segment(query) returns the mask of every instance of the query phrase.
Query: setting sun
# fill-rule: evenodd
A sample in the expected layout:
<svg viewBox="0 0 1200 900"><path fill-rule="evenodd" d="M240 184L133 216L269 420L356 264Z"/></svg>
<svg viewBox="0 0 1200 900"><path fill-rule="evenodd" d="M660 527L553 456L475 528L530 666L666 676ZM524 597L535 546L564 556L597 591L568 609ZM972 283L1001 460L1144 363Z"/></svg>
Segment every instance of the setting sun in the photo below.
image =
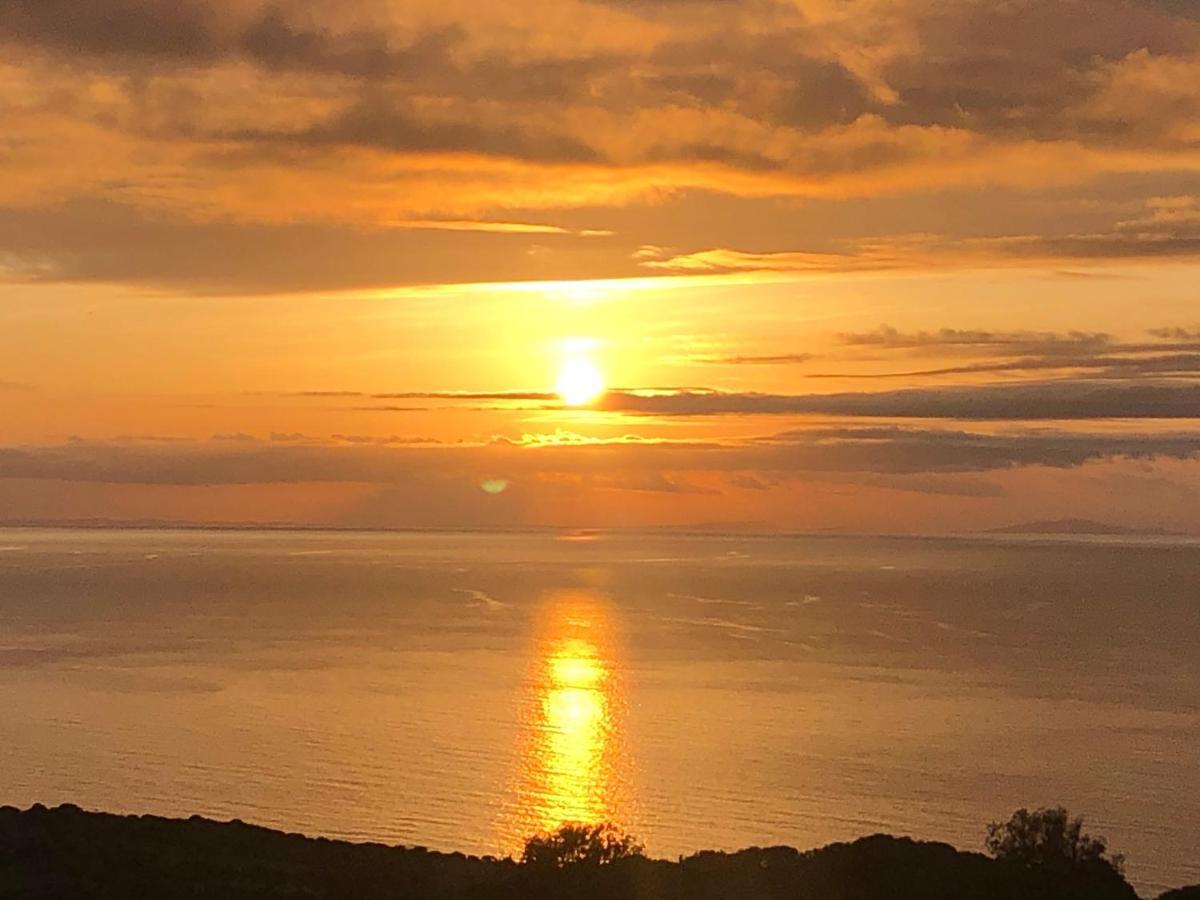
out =
<svg viewBox="0 0 1200 900"><path fill-rule="evenodd" d="M573 406L584 405L593 401L605 391L604 378L598 367L589 358L577 357L568 360L564 363L557 381L556 390L566 404Z"/></svg>

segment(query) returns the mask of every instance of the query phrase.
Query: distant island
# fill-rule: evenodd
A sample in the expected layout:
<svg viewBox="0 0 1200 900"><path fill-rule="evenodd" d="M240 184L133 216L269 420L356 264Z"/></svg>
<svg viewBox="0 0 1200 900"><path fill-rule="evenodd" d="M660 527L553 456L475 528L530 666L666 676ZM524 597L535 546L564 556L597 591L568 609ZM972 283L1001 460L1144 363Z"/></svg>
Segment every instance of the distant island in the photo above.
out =
<svg viewBox="0 0 1200 900"><path fill-rule="evenodd" d="M986 530L986 534L1021 534L1123 536L1173 536L1180 533L1158 528L1136 528L1086 519L1068 518L1069 519L1045 520L1017 524Z"/></svg>
<svg viewBox="0 0 1200 900"><path fill-rule="evenodd" d="M409 898L423 900L782 900L789 898L831 900L1139 900L1122 875L1119 857L1105 858L1102 840L1097 854L1071 855L1068 865L1031 857L995 858L937 843L880 834L805 852L786 847L752 848L730 853L707 851L673 861L648 859L630 842L616 845L624 851L590 858L571 840L538 844L543 852L568 847L574 856L529 854L522 861L307 837L235 822L220 823L195 816L185 820L87 812L69 804L52 809L38 804L25 811L0 806L0 898L155 898L200 897L235 898ZM1200 886L1161 894L1160 900L1200 900Z"/></svg>

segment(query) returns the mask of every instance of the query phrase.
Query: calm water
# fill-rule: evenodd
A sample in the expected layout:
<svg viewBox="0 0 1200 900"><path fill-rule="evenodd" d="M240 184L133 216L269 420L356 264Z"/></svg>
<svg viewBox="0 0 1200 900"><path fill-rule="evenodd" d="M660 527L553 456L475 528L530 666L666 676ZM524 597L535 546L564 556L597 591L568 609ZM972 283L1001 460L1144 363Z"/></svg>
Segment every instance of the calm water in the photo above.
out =
<svg viewBox="0 0 1200 900"><path fill-rule="evenodd" d="M1164 542L630 536L571 539L539 535L0 530L0 803L64 802L113 810L234 817L310 833L482 852L513 852L525 834L567 819L614 819L639 835L657 856L775 842L807 847L882 830L980 847L985 824L1023 805L1066 804L1129 856L1130 876L1145 894L1200 879L1200 545Z"/></svg>

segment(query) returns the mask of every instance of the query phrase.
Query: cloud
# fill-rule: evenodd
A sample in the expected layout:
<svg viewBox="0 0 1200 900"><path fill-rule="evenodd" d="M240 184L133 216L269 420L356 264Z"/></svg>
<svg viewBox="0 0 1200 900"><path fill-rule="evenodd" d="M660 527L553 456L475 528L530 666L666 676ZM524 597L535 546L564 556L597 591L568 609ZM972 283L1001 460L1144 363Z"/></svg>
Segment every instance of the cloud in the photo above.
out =
<svg viewBox="0 0 1200 900"><path fill-rule="evenodd" d="M764 355L740 355L704 358L696 361L727 365L774 365L807 363L816 357L812 353L790 353L788 354Z"/></svg>
<svg viewBox="0 0 1200 900"><path fill-rule="evenodd" d="M1086 372L1093 377L1110 377L1125 378L1145 375L1179 377L1200 374L1200 352L1132 357L1101 355L1091 357L1073 356L1021 358L1005 362L982 363L885 373L808 373L807 378L864 378L868 379L921 377L989 373L1043 373L1050 370Z"/></svg>
<svg viewBox="0 0 1200 900"><path fill-rule="evenodd" d="M1114 353L1088 356L1075 355L1080 347L1091 346L1094 338L1082 338L1060 358L1031 359L895 373L909 375L938 375L948 373L1042 372L1047 369L1078 369L1084 374L1074 378L913 387L884 391L784 394L760 392L734 392L705 388L609 389L593 405L594 410L639 416L819 415L876 418L924 418L986 421L991 420L1200 419L1200 383L1174 376L1200 374L1200 353L1170 353L1122 358L1117 352L1139 347L1160 348L1163 344L1101 344L1112 347ZM553 392L511 390L507 391L398 392L370 394L340 391L303 392L289 396L348 398L368 400L437 400L486 404L517 404L518 410L531 403L559 407L562 399ZM754 364L799 360L798 356L730 358ZM410 411L421 407L363 404L356 409ZM846 375L814 373L813 378L881 378L893 375ZM1049 340L1047 345L1056 349L1061 342ZM563 440L561 434L552 443L577 442Z"/></svg>
<svg viewBox="0 0 1200 900"><path fill-rule="evenodd" d="M28 43L68 53L92 53L143 56L196 61L211 60L229 46L219 33L218 9L211 4L189 0L174 3L169 0L123 0L81 7L66 0L5 0L0 6L0 31L8 43Z"/></svg>
<svg viewBox="0 0 1200 900"><path fill-rule="evenodd" d="M845 427L785 432L771 438L781 458L801 469L807 466L817 468L816 450L824 450L831 459L823 470L901 474L993 471L1031 466L1071 468L1107 458L1142 459L1166 458L1192 460L1200 454L1197 432L1128 435L1072 432L1057 430L1026 430L995 434L936 429L919 429L890 426L878 428Z"/></svg>
<svg viewBox="0 0 1200 900"><path fill-rule="evenodd" d="M1172 326L1152 329L1148 332L1153 336L1172 341L1200 342L1200 328L1194 328L1190 329L1177 326Z"/></svg>
<svg viewBox="0 0 1200 900"><path fill-rule="evenodd" d="M1198 43L1194 25L1148 3L1106 0L1088 9L1097 14L1080 17L1077 6L1069 0L1019 0L1008 4L968 2L935 6L913 5L922 12L911 19L915 52L897 54L885 64L881 75L896 95L890 118L897 123L962 127L989 134L1030 137L1041 140L1089 140L1101 143L1130 139L1134 122L1094 116L1088 105L1104 88L1113 68L1139 52L1168 57L1193 53Z"/></svg>
<svg viewBox="0 0 1200 900"><path fill-rule="evenodd" d="M1094 185L1118 173L1177 182L1160 195L1170 201L1200 169L1194 124L1200 114L1200 22L1172 2L1093 0L1086 18L1067 0L937 4L907 0L837 4L707 0L539 0L512 11L412 0L401 15L384 0L339 4L260 0L2 0L0 22L6 104L0 151L8 176L0 185L0 271L12 280L147 283L204 291L634 276L640 272L800 274L961 266L1190 259L1200 254L1195 208L1186 202L1099 224L1077 206L1069 213L1098 227L1064 233L1062 209L1047 209L1018 223L971 221L916 234L881 231L872 215L855 216L853 233L780 245L799 215L775 198L937 197L926 217L936 219L948 190L989 192L988 202L1046 185ZM737 216L674 221L665 235L637 221L637 238L571 247L591 226L565 224L566 210L681 209L696 192L740 199ZM682 248L635 261L639 245ZM537 234L553 245L543 254L526 239Z"/></svg>
<svg viewBox="0 0 1200 900"><path fill-rule="evenodd" d="M1073 420L1115 418L1200 418L1200 384L1174 381L1111 382L1067 380L969 386L926 387L879 392L786 395L693 390L668 393L609 392L597 405L603 410L641 415L670 416L767 415L826 415L893 418L933 418L975 420Z"/></svg>
<svg viewBox="0 0 1200 900"><path fill-rule="evenodd" d="M421 230L430 230L495 233L500 234L541 234L554 235L573 234L578 236L595 237L611 236L612 232L601 229L570 230L560 226L532 223L435 219L400 220L389 224L390 228Z"/></svg>
<svg viewBox="0 0 1200 900"><path fill-rule="evenodd" d="M607 242L580 230L498 228L490 221L426 228L408 221L364 230L336 223L301 222L268 224L183 220L106 200L89 199L41 208L0 206L0 281L138 283L203 293L276 292L440 283L460 281L552 280L637 274L636 265L607 249ZM535 238L550 250L535 259L528 252Z"/></svg>
<svg viewBox="0 0 1200 900"><path fill-rule="evenodd" d="M1007 496L1008 492L1003 486L989 479L966 476L954 476L918 474L914 475L871 475L863 477L859 483L871 486L912 493L971 498L999 498Z"/></svg>
<svg viewBox="0 0 1200 900"><path fill-rule="evenodd" d="M779 5L771 0L588 0L588 2L630 10L645 14L660 14L677 15L682 11L693 9L707 12L724 7L725 9L734 6L763 9Z"/></svg>
<svg viewBox="0 0 1200 900"><path fill-rule="evenodd" d="M366 396L363 392L347 390L307 390L286 393L282 396L304 398L334 399L339 398L353 398Z"/></svg>
<svg viewBox="0 0 1200 900"><path fill-rule="evenodd" d="M888 372L805 373L808 378L905 378L971 374L1042 374L1053 371L1084 373L1091 377L1132 378L1143 376L1178 377L1200 374L1200 340L1183 328L1152 329L1149 333L1161 340L1151 342L1119 341L1109 334L1096 332L1040 333L946 329L906 333L884 325L876 331L838 334L837 340L845 346L880 351L901 351L906 357L921 356L982 358L986 361L925 368L911 368Z"/></svg>
<svg viewBox="0 0 1200 900"><path fill-rule="evenodd" d="M288 485L326 483L404 486L443 483L476 503L484 480L502 478L510 483L502 497L521 496L533 483L562 476L580 477L601 488L654 492L707 494L713 490L709 477L752 476L761 490L787 479L834 472L900 476L987 472L1032 466L1069 468L1107 459L1196 459L1200 454L1200 430L1129 434L1028 428L995 433L888 425L797 428L756 440L725 443L705 442L568 444L529 447L507 442L476 445L409 445L301 444L264 441L140 443L77 441L57 445L0 447L0 479L129 485L204 486L233 485ZM930 492L934 482L909 481L905 489ZM990 488L968 483L959 493L985 494ZM954 493L953 486L943 485L939 493Z"/></svg>
<svg viewBox="0 0 1200 900"><path fill-rule="evenodd" d="M661 494L720 495L719 490L697 484L680 475L655 471L643 471L631 473L596 474L590 476L589 483L592 487L608 490L643 492Z"/></svg>
<svg viewBox="0 0 1200 900"><path fill-rule="evenodd" d="M844 347L874 351L903 351L903 357L982 357L996 361L893 372L805 373L810 378L884 378L991 372L1015 372L1063 369L1096 369L1107 375L1182 374L1200 370L1200 335L1179 327L1152 329L1147 333L1162 340L1154 342L1118 341L1109 333L1072 331L1067 333L943 328L935 331L904 332L885 324L874 331L837 333L835 340ZM816 358L813 353L791 353L718 357L703 361L737 365L786 365L807 363Z"/></svg>
<svg viewBox="0 0 1200 900"><path fill-rule="evenodd" d="M419 77L422 72L449 65L449 52L464 39L464 31L458 27L432 29L403 42L384 31L364 28L338 33L328 28L305 28L290 21L282 5L266 5L236 38L230 50L270 69L328 72L366 79L397 77Z"/></svg>
<svg viewBox="0 0 1200 900"><path fill-rule="evenodd" d="M1066 333L1017 331L971 330L944 328L934 331L903 332L884 324L874 331L838 333L837 338L842 345L892 349L924 349L937 348L1003 350L1023 354L1071 353L1090 352L1112 346L1113 336L1102 332L1091 333L1074 331Z"/></svg>
<svg viewBox="0 0 1200 900"><path fill-rule="evenodd" d="M1165 7L1125 0L1094 0L1085 22L1067 0L988 4L854 3L841 13L774 2L567 3L568 15L549 15L536 3L523 16L461 15L441 4L419 0L401 17L379 0L346 5L250 0L119 0L82 7L67 0L6 0L0 7L0 33L26 100L14 127L80 125L140 144L148 161L195 141L196 153L171 164L177 174L205 167L232 180L235 159L265 161L285 141L298 152L276 157L274 168L329 169L331 146L407 155L457 151L544 163L590 161L621 167L674 159L692 164L655 173L677 188L697 176L734 193L762 193L765 182L743 176L766 173L776 188L822 192L833 173L874 174L900 185L1031 178L1031 168L1063 169L1083 157L1089 167L1144 170L1169 164L1194 169L1184 135L1200 94L1185 78L1200 62L1200 24ZM93 192L111 176L97 156ZM334 168L363 166L364 160L333 159ZM653 14L649 23L629 19L629 9ZM993 165L1001 159L1027 159L1019 168ZM1113 104L1126 94L1138 99L1127 109Z"/></svg>
<svg viewBox="0 0 1200 900"><path fill-rule="evenodd" d="M665 255L654 259L644 252L639 254L639 265L645 268L673 274L730 274L742 272L787 273L795 274L841 272L892 267L893 263L858 255L799 251L783 251L760 253L723 248L716 248L686 253Z"/></svg>
<svg viewBox="0 0 1200 900"><path fill-rule="evenodd" d="M650 56L648 69L639 86L645 100L660 99L664 93L675 102L698 108L732 107L747 118L808 132L839 125L848 125L866 113L876 113L882 108L866 83L840 60L820 55L819 38L810 26L794 24L772 30L710 32L699 37L681 37L661 43ZM770 18L770 13L759 10L758 14Z"/></svg>
<svg viewBox="0 0 1200 900"><path fill-rule="evenodd" d="M937 234L897 234L843 241L837 251L804 249L760 251L722 247L680 252L646 246L634 257L641 268L672 274L725 274L748 273L801 275L899 270L1056 265L1149 262L1174 259L1191 260L1200 257L1200 216L1163 215L1161 210L1150 217L1114 222L1108 231L1060 235L1031 234L972 237Z"/></svg>
<svg viewBox="0 0 1200 900"><path fill-rule="evenodd" d="M65 0L5 0L0 6L0 29L7 43L28 44L63 53L95 56L126 63L152 63L176 66L212 64L230 58L247 60L268 69L311 71L365 78L390 77L415 74L431 66L445 65L449 49L464 38L461 28L434 29L406 41L380 28L354 28L340 32L327 25L306 26L288 16L287 3L240 3L214 0L115 0L84 6Z"/></svg>
<svg viewBox="0 0 1200 900"><path fill-rule="evenodd" d="M414 436L376 435L333 434L331 440L348 444L389 446L402 445L421 445L438 444L442 442L433 438Z"/></svg>
<svg viewBox="0 0 1200 900"><path fill-rule="evenodd" d="M1146 0L1149 4L1160 7L1175 15L1196 18L1200 18L1200 10L1192 0Z"/></svg>
<svg viewBox="0 0 1200 900"><path fill-rule="evenodd" d="M1095 378L1186 377L1200 374L1200 336L1180 327L1151 329L1148 333L1160 340L1148 342L1119 341L1109 334L1098 332L1047 332L940 329L936 331L903 332L886 325L873 331L841 333L835 337L842 346L876 352L883 352L906 359L921 357L980 359L984 361L918 368L909 363L905 368L886 372L871 371L805 372L806 378L861 379L915 378L971 374L1029 374L1044 377L1047 372L1074 372ZM783 365L806 363L814 357L810 354L796 353L731 357L713 361L734 364Z"/></svg>
<svg viewBox="0 0 1200 900"><path fill-rule="evenodd" d="M506 116L495 117L492 122L460 114L447 116L421 114L407 98L385 96L374 90L326 119L292 131L248 129L225 135L240 142L295 145L313 148L334 147L356 147L401 154L424 153L465 153L538 162L595 162L599 157L597 151L586 143L546 127L541 123L514 123Z"/></svg>
<svg viewBox="0 0 1200 900"><path fill-rule="evenodd" d="M486 409L497 408L491 404L519 404L518 409L528 408L523 404L538 403L548 403L558 407L562 402L560 395L554 392L517 390L485 391L415 391L374 393L344 390L307 390L281 393L277 396L304 399L350 399L366 401L396 401L401 400L424 401L445 401L451 403L481 403ZM353 407L360 410L407 412L423 411L429 408L421 405L370 404ZM561 441L567 433L560 431L555 435L538 435L537 439Z"/></svg>
<svg viewBox="0 0 1200 900"><path fill-rule="evenodd" d="M559 400L559 395L551 392L527 391L488 391L484 392L456 391L444 392L433 391L431 392L411 392L379 393L367 395L372 399L386 400L413 399L464 401L544 401Z"/></svg>

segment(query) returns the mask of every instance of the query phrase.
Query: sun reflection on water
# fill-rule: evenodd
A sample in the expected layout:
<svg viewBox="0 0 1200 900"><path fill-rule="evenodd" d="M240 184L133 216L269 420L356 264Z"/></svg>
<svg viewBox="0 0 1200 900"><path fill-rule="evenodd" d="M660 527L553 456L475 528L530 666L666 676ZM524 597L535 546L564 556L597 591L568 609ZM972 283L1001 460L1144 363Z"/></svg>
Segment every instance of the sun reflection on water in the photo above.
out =
<svg viewBox="0 0 1200 900"><path fill-rule="evenodd" d="M623 822L628 814L626 757L622 731L624 702L612 620L607 602L594 592L576 591L551 595L538 620L539 634L521 719L521 755L516 790L516 808L503 836L506 849L515 852L529 834L550 830L566 822Z"/></svg>

